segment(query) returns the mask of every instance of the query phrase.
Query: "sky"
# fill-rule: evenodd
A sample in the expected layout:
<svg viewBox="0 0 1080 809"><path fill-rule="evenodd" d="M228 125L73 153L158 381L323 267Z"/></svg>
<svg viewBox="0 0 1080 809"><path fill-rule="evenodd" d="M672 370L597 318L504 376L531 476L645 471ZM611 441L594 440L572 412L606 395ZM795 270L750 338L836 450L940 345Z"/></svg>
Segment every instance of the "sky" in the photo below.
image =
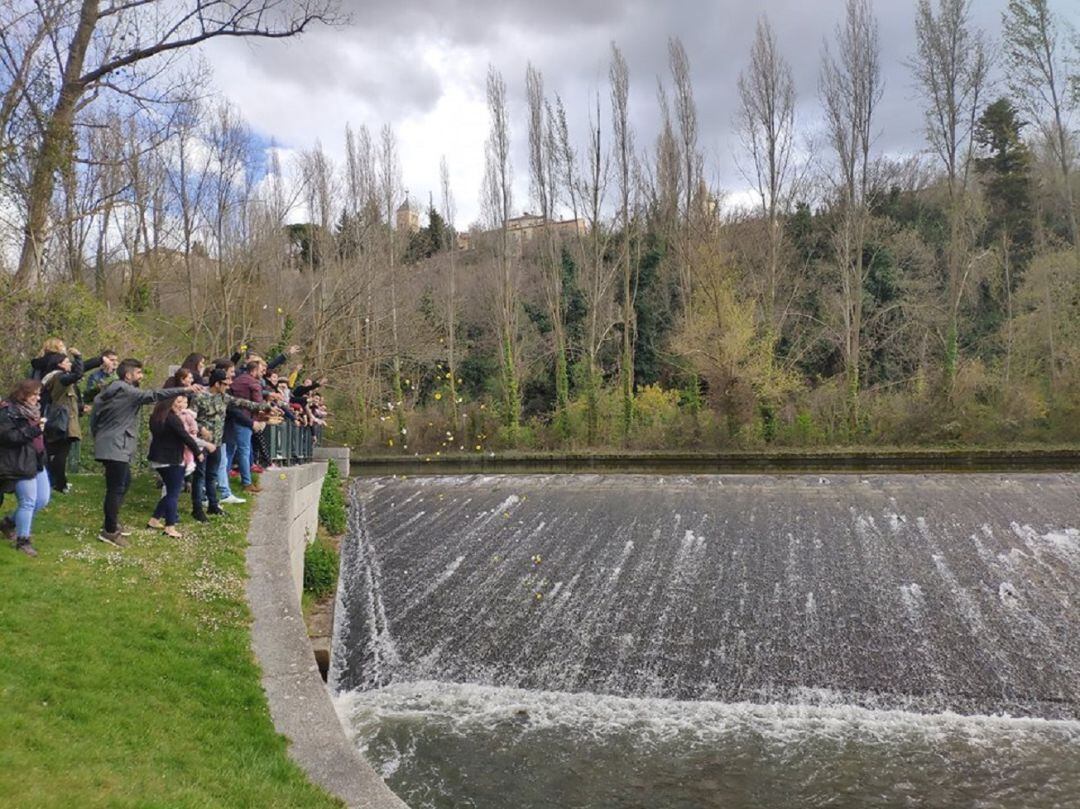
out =
<svg viewBox="0 0 1080 809"><path fill-rule="evenodd" d="M738 139L732 126L737 107L737 77L747 64L758 15L767 14L797 83L797 128L808 133L821 125L817 87L822 43L831 37L843 13L844 0L546 0L442 0L342 0L351 22L341 27L312 29L299 38L283 41L219 40L203 52L214 69L218 91L235 103L259 136L291 152L312 148L317 141L339 162L343 159L345 126L366 124L375 135L388 122L397 133L404 186L413 200L426 207L430 192L438 205L440 157L446 155L457 209L456 227L465 228L479 217L484 143L489 130L485 85L489 63L499 70L507 82L515 179L513 208L518 212L529 209L524 77L529 61L543 73L547 93L559 93L565 101L572 130L583 131L598 91L606 110L608 95L607 75L612 41L623 51L630 73L630 111L639 152L652 147L658 128L657 81L668 79L668 39L679 36L688 54L698 110L700 141L710 181L737 199L749 188L737 166ZM880 33L884 94L877 121L877 148L885 153L912 153L924 148L921 113L906 61L915 53L914 0L874 0ZM972 0L972 19L993 39L998 39L1005 0ZM1050 0L1052 9L1074 26L1080 26L1080 5L1073 0Z"/></svg>

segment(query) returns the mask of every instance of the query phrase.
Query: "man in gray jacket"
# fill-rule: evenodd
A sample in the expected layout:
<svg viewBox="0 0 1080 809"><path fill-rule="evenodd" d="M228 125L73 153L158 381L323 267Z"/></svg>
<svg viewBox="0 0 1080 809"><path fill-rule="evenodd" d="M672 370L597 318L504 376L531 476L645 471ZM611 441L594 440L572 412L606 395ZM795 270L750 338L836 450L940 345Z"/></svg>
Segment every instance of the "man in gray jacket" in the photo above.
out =
<svg viewBox="0 0 1080 809"><path fill-rule="evenodd" d="M104 525L97 539L122 548L128 544L117 518L130 482L130 465L137 447L138 417L143 406L201 390L199 386L145 390L139 388L143 375L142 362L134 359L124 359L117 368L117 380L111 383L95 397L90 423L90 428L94 436L95 459L103 464L105 472L106 490L104 501Z"/></svg>

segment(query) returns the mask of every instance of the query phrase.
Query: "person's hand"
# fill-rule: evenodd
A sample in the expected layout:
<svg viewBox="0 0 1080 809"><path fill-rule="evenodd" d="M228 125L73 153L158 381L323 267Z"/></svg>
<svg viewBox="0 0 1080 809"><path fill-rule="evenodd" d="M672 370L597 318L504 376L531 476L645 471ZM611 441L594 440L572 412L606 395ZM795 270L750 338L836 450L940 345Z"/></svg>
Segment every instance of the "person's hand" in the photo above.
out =
<svg viewBox="0 0 1080 809"><path fill-rule="evenodd" d="M204 427L200 427L200 435L203 439L205 441L209 442L212 436L212 435L208 428Z"/></svg>
<svg viewBox="0 0 1080 809"><path fill-rule="evenodd" d="M266 423L261 421L256 421L253 425L253 431L257 433L261 433L265 429Z"/></svg>
<svg viewBox="0 0 1080 809"><path fill-rule="evenodd" d="M72 347L69 350L69 352L72 356L77 357L81 356L81 352L76 348Z"/></svg>
<svg viewBox="0 0 1080 809"><path fill-rule="evenodd" d="M193 384L189 386L185 389L189 392L199 394L205 393L206 389L204 386L197 384Z"/></svg>
<svg viewBox="0 0 1080 809"><path fill-rule="evenodd" d="M91 411L91 406L88 404L84 404L81 411L83 415L88 415Z"/></svg>
<svg viewBox="0 0 1080 809"><path fill-rule="evenodd" d="M217 450L217 446L213 443L208 441L204 448L204 453L212 454Z"/></svg>
<svg viewBox="0 0 1080 809"><path fill-rule="evenodd" d="M300 352L300 346L296 345L290 345L287 351L288 355L294 356Z"/></svg>

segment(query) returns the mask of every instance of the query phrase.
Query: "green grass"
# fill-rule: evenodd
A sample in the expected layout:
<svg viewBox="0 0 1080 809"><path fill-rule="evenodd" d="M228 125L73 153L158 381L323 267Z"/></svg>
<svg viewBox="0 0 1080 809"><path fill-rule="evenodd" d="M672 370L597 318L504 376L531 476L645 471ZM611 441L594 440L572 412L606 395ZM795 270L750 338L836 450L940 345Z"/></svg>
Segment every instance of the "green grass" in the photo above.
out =
<svg viewBox="0 0 1080 809"><path fill-rule="evenodd" d="M0 807L330 807L341 805L311 783L286 756L286 741L274 731L250 648L249 613L244 594L247 506L233 507L225 521L204 526L182 518L183 540L172 540L150 530L135 530L128 549L118 550L97 541L104 481L97 474L74 476L75 494L57 497L35 520L34 542L41 556L34 560L0 545ZM146 473L137 476L121 516L128 525L144 525L158 495ZM15 503L9 495L5 512Z"/></svg>

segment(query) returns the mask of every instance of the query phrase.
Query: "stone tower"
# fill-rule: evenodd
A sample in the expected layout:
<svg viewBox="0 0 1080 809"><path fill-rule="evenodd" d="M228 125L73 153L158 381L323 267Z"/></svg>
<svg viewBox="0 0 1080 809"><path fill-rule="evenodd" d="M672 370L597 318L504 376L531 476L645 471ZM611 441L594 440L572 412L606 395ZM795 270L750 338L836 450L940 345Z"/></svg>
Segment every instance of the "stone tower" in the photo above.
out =
<svg viewBox="0 0 1080 809"><path fill-rule="evenodd" d="M396 229L403 232L414 233L418 232L420 228L420 218L419 211L411 204L407 192L405 198L396 212Z"/></svg>

